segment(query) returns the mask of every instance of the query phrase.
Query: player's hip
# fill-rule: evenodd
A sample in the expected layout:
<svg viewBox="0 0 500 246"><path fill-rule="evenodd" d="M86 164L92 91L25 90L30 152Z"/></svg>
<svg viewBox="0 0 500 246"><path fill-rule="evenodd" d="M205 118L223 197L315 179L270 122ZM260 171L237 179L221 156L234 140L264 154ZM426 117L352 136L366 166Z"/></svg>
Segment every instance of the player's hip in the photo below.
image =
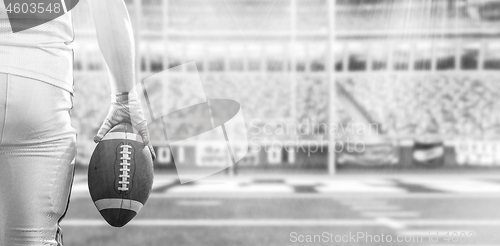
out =
<svg viewBox="0 0 500 246"><path fill-rule="evenodd" d="M54 143L64 141L74 141L76 135L75 130L71 125L70 111L72 107L72 95L67 91L47 83L34 79L8 74L0 73L0 146L19 145L37 145Z"/></svg>

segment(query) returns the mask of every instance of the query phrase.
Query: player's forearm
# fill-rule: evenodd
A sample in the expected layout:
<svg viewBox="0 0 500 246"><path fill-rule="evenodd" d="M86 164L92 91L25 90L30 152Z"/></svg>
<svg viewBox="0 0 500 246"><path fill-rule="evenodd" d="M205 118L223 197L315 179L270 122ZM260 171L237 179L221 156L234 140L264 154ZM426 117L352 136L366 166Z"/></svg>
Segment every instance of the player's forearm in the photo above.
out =
<svg viewBox="0 0 500 246"><path fill-rule="evenodd" d="M123 0L89 0L93 14L99 46L108 67L113 78L111 81L111 88L113 93L128 92L132 89L135 83L135 52L132 26L130 20L125 4Z"/></svg>

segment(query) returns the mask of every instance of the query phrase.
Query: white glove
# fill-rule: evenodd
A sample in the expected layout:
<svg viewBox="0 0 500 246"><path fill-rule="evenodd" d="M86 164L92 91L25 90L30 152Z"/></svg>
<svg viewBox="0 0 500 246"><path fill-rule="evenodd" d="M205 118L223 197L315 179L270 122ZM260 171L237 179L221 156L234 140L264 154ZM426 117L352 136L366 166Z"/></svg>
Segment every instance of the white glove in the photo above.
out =
<svg viewBox="0 0 500 246"><path fill-rule="evenodd" d="M154 161L156 157L154 150L151 144L146 120L136 93L132 92L130 93L123 93L112 95L111 105L107 116L94 139L96 143L100 142L107 133L115 126L121 123L130 123L138 132L142 139L144 144L149 148Z"/></svg>

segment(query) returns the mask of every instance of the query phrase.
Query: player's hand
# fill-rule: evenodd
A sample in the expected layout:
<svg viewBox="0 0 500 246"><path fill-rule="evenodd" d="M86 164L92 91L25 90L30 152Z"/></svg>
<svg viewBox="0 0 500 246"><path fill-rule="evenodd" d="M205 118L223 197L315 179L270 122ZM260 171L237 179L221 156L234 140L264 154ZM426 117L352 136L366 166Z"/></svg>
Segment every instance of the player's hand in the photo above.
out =
<svg viewBox="0 0 500 246"><path fill-rule="evenodd" d="M113 95L111 105L107 116L94 139L96 143L100 142L107 133L115 126L121 123L130 123L138 132L142 138L143 142L149 149L154 160L156 157L154 150L150 142L150 138L145 117L136 93L122 93L121 94Z"/></svg>

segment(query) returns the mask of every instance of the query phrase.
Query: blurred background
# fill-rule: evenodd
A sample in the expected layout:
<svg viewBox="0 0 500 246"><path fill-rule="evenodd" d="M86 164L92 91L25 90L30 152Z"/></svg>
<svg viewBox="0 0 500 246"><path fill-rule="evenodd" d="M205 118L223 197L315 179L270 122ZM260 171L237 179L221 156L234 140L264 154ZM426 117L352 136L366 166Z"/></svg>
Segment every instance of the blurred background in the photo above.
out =
<svg viewBox="0 0 500 246"><path fill-rule="evenodd" d="M138 81L170 68L195 61L197 70L177 69L172 74L179 82L197 72L202 82L218 89L207 92L210 97L234 99L240 103L246 121L249 152L243 160L210 178L182 186L177 179L175 164L196 166L198 158L218 158L218 147L189 145L171 148L166 143L162 121L152 122L149 128L158 157L155 162L156 178L152 197L139 216L127 227L117 230L106 225L92 204L86 188L86 169L95 144L91 141L107 113L109 102L108 74L98 47L88 2L84 0L73 10L76 39L72 45L75 51L75 90L73 124L78 131L77 171L70 210L63 225L68 245L322 245L498 245L500 239L494 232L500 228L500 214L496 211L500 192L500 87L500 0L125 0L135 29ZM342 236L361 232L376 235L391 235L392 241L388 242L342 240ZM180 83L175 93L188 95L190 88ZM180 124L178 132L190 132L192 128ZM174 164L173 152L182 157ZM323 237L324 232L332 233L333 238Z"/></svg>

